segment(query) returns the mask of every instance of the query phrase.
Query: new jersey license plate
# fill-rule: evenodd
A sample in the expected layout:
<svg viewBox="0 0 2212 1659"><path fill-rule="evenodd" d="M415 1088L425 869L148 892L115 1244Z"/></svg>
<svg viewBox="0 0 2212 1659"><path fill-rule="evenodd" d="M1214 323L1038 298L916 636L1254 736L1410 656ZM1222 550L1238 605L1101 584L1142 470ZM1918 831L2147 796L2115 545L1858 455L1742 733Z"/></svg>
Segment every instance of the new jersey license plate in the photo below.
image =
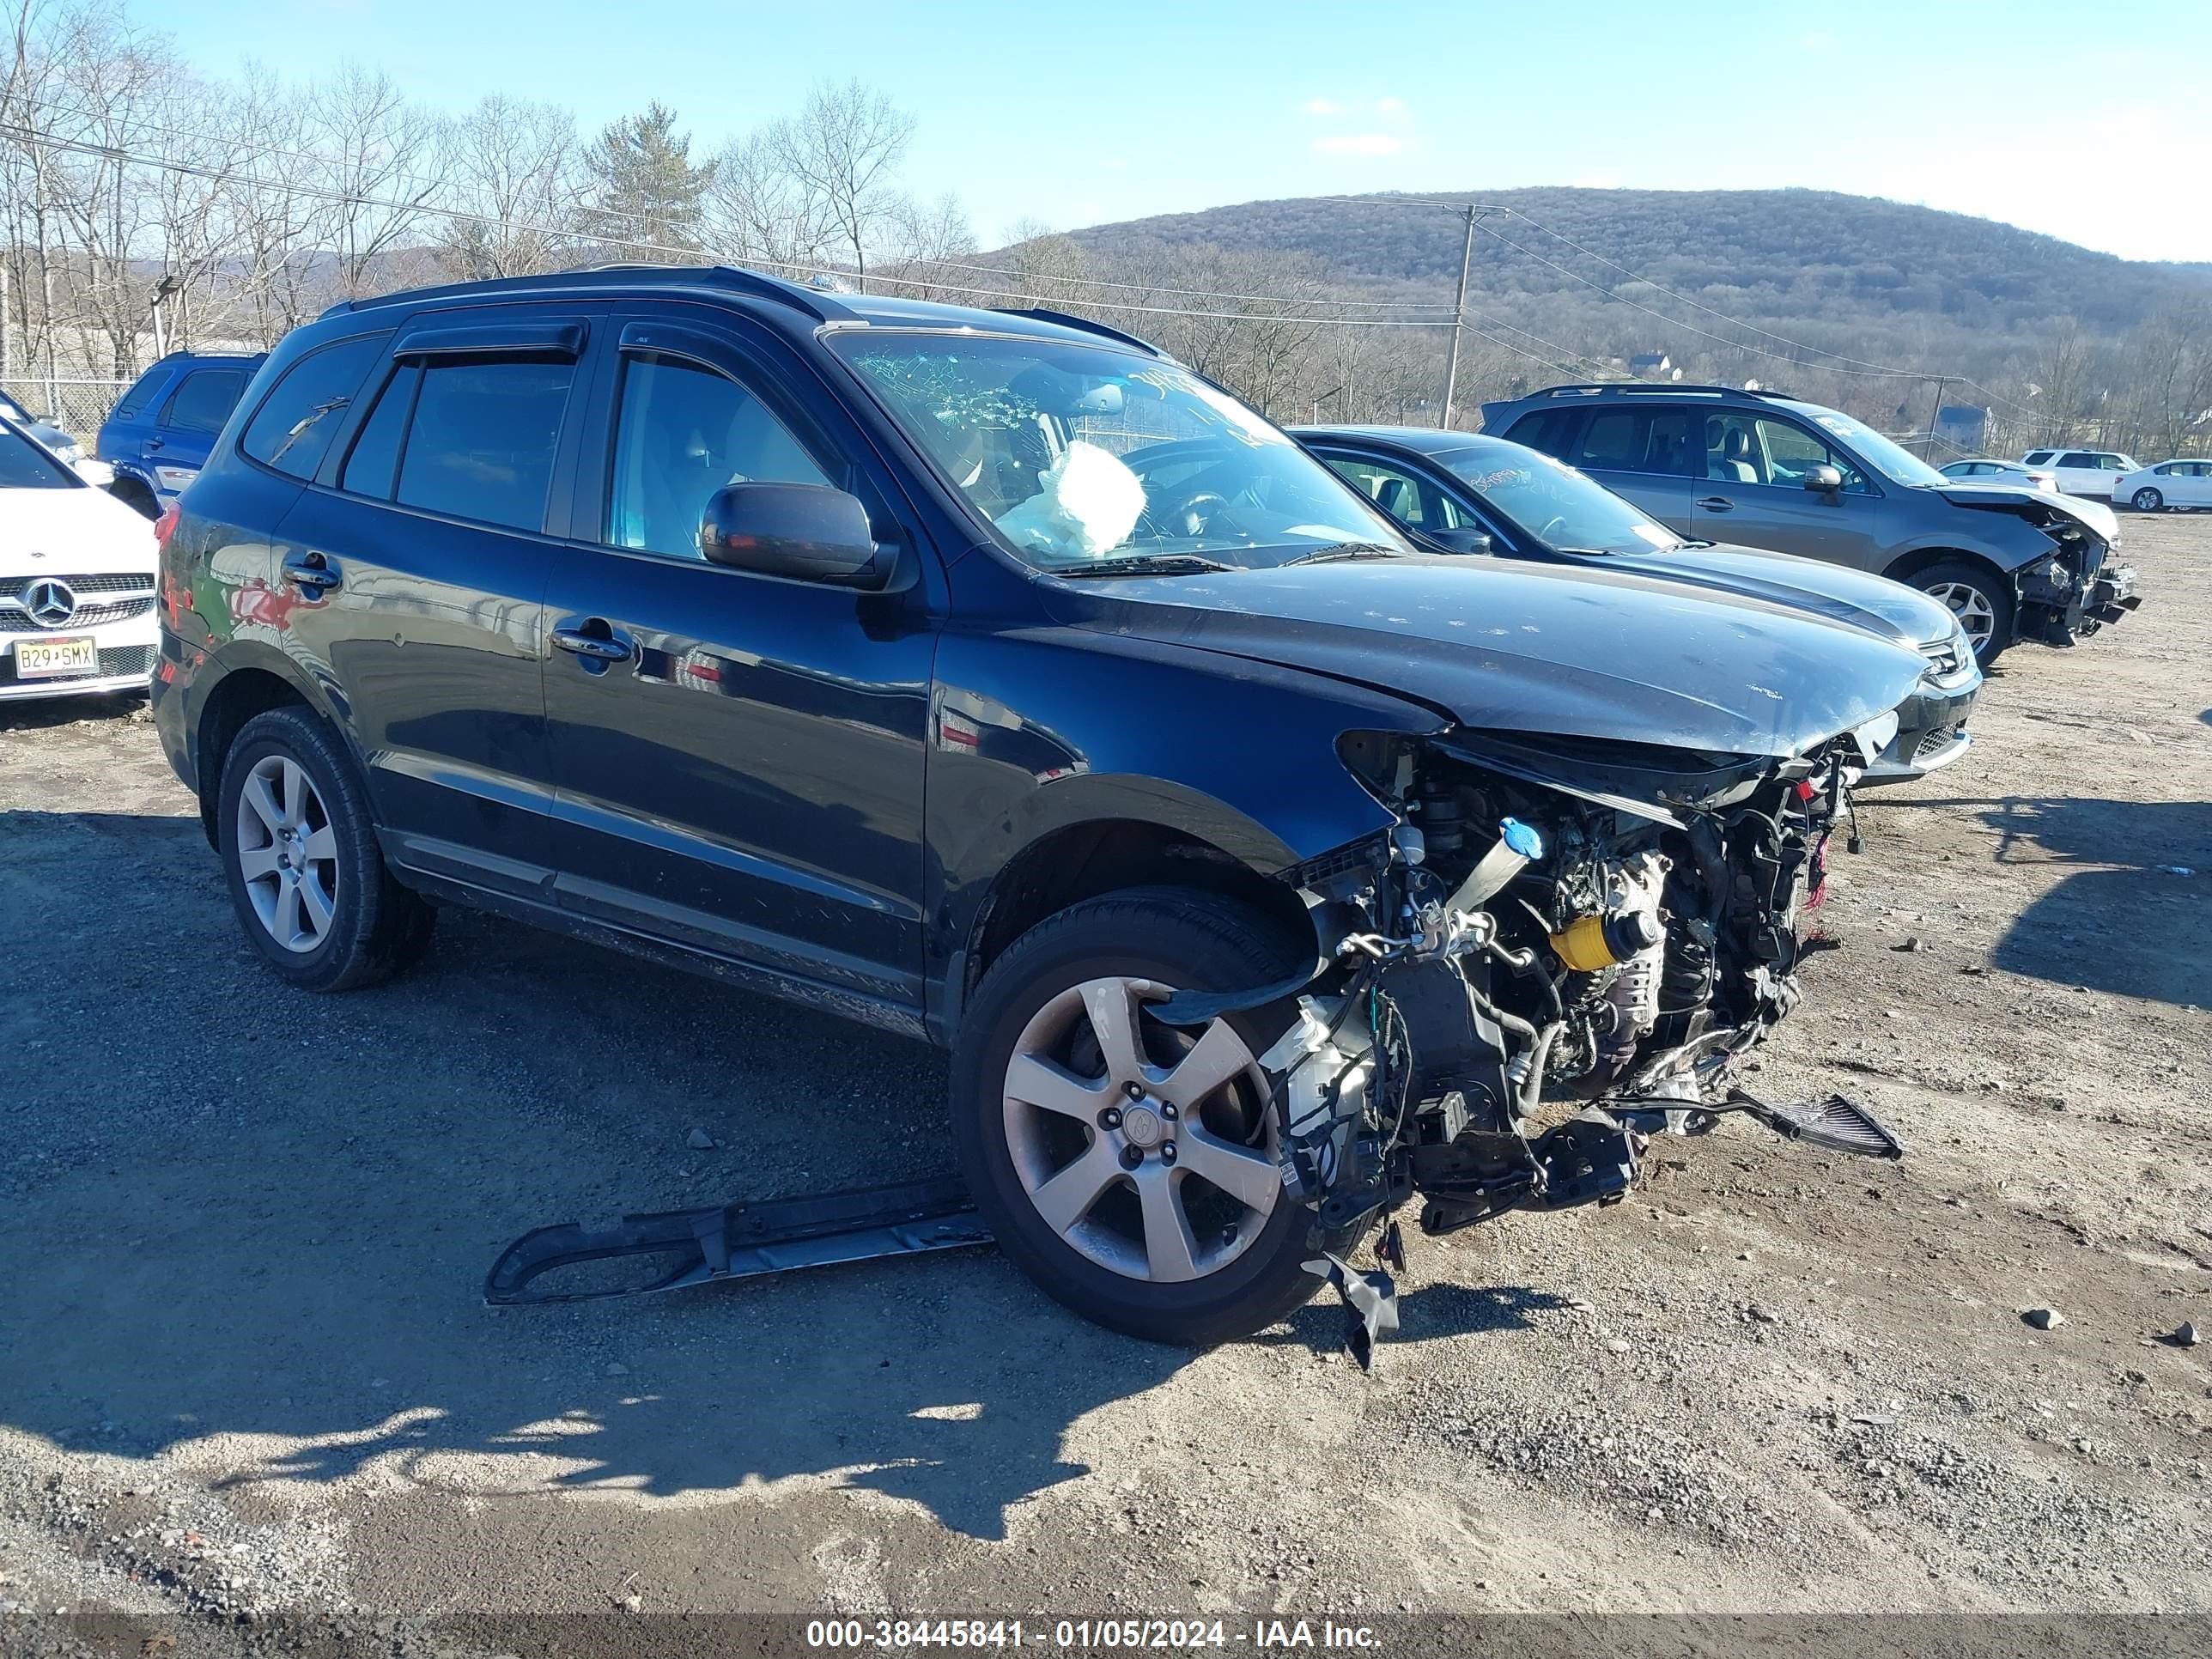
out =
<svg viewBox="0 0 2212 1659"><path fill-rule="evenodd" d="M19 639L13 645L18 680L98 673L100 658L93 635Z"/></svg>

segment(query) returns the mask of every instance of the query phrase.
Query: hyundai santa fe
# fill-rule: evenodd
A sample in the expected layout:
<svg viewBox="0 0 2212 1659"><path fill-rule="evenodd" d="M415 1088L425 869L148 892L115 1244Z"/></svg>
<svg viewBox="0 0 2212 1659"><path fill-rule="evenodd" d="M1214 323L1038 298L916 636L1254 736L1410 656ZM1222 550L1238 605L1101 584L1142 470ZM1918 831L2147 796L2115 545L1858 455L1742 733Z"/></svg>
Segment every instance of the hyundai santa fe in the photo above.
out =
<svg viewBox="0 0 2212 1659"><path fill-rule="evenodd" d="M246 938L274 974L318 991L368 985L422 952L440 905L472 905L951 1048L949 1144L990 1231L1045 1289L1089 1316L1145 1337L1202 1343L1260 1328L1345 1272L1345 1251L1416 1196L1425 1231L1622 1197L1654 1134L1711 1128L1723 1113L1888 1153L1895 1139L1846 1103L1771 1104L1741 1091L1743 1059L1800 1000L1800 921L1822 894L1829 832L1923 672L1917 653L1794 606L1633 573L1468 560L1417 547L1357 490L1229 394L1145 343L1078 319L823 293L732 270L618 268L349 301L285 339L260 368L177 511L164 516L158 731L217 851Z"/></svg>

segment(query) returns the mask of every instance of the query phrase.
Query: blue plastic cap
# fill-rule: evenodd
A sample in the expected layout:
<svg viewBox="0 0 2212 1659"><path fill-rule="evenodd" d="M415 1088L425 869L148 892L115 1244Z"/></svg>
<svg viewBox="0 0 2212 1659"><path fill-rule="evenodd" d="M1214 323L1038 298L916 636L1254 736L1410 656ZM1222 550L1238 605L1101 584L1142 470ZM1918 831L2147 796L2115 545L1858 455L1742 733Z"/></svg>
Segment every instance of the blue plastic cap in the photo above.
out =
<svg viewBox="0 0 2212 1659"><path fill-rule="evenodd" d="M1534 860L1541 859L1544 854L1544 839L1537 830L1515 818L1509 817L1503 819L1500 825L1502 838L1508 848L1525 859Z"/></svg>

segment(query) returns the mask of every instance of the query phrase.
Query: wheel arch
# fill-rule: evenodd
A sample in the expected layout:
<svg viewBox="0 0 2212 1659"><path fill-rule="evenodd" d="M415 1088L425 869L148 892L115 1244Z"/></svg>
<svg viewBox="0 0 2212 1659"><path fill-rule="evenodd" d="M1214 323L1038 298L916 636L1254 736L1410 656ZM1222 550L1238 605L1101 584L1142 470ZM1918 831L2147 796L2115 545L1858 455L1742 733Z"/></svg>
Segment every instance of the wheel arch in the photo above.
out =
<svg viewBox="0 0 2212 1659"><path fill-rule="evenodd" d="M302 706L343 735L344 728L325 696L279 651L251 647L243 656L224 662L219 678L204 691L191 725L191 760L203 826L211 846L216 845L216 800L224 757L240 730L256 715L278 707Z"/></svg>
<svg viewBox="0 0 2212 1659"><path fill-rule="evenodd" d="M1312 923L1297 890L1222 845L1178 824L1144 816L1112 815L1056 824L1030 839L993 879L969 910L945 975L942 999L932 1018L940 1041L951 1043L973 991L988 969L1020 937L1042 922L1085 901L1139 888L1179 888L1230 901L1252 915L1271 938L1280 939L1286 960L1311 946Z"/></svg>
<svg viewBox="0 0 2212 1659"><path fill-rule="evenodd" d="M2010 587L2017 587L2014 576L1984 552L1955 545L1937 544L1912 550L1895 559L1881 573L1889 579L1909 583L1912 577L1934 565L1957 560L1984 568L1992 579Z"/></svg>

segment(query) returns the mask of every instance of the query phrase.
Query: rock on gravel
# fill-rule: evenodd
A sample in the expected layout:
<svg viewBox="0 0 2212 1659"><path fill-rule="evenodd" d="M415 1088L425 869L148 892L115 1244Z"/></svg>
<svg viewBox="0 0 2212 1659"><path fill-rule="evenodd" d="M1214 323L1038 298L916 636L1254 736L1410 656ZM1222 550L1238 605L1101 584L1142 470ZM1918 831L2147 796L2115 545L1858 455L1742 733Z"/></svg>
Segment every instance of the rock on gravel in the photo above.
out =
<svg viewBox="0 0 2212 1659"><path fill-rule="evenodd" d="M2052 1309L2038 1307L2027 1310L2021 1316L2025 1322L2039 1330L2051 1330L2067 1322L2064 1315Z"/></svg>

